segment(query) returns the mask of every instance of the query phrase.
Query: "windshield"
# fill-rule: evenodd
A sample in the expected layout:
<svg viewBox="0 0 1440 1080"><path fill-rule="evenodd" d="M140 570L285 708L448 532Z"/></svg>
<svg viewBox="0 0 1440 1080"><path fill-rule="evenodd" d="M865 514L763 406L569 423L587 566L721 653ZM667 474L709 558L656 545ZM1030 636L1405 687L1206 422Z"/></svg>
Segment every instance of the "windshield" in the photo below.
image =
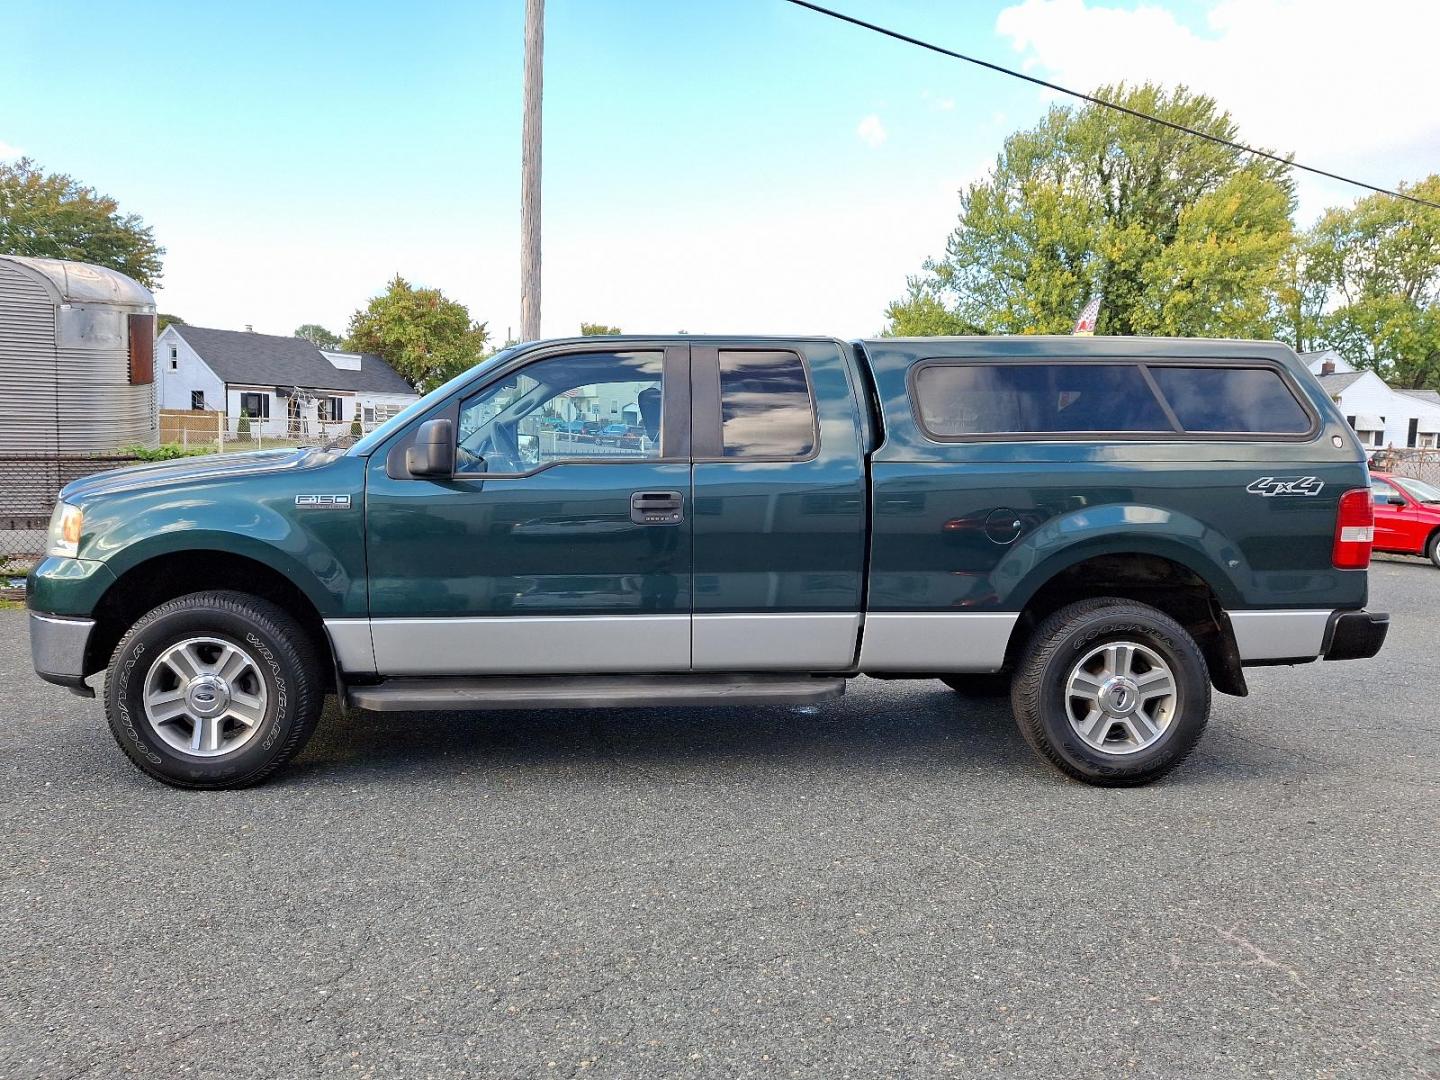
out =
<svg viewBox="0 0 1440 1080"><path fill-rule="evenodd" d="M1405 489L1415 501L1427 504L1440 504L1440 488L1420 480L1406 478L1397 480L1397 483Z"/></svg>
<svg viewBox="0 0 1440 1080"><path fill-rule="evenodd" d="M350 448L349 453L356 456L368 455L386 439L418 415L428 410L478 373L505 361L516 351L516 346L497 352L438 387L407 407L358 441Z"/></svg>

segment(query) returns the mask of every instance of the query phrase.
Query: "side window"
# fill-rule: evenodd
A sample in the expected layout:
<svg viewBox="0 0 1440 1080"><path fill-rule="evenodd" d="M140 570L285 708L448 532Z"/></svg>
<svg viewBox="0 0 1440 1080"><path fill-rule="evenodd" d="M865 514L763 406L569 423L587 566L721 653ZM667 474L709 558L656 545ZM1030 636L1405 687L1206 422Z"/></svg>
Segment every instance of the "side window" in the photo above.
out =
<svg viewBox="0 0 1440 1080"><path fill-rule="evenodd" d="M1311 420L1277 371L1267 368L1190 367L1154 363L1149 370L1183 428L1191 433L1304 434L1311 429Z"/></svg>
<svg viewBox="0 0 1440 1080"><path fill-rule="evenodd" d="M803 458L815 449L816 431L815 411L803 363L796 353L785 351L720 350L718 354L722 421L723 457Z"/></svg>
<svg viewBox="0 0 1440 1080"><path fill-rule="evenodd" d="M1391 484L1381 480L1372 480L1372 491L1373 501L1376 506L1388 505L1390 496L1400 494Z"/></svg>
<svg viewBox="0 0 1440 1080"><path fill-rule="evenodd" d="M1173 427L1137 365L1086 363L1059 364L1031 363L997 364L968 362L922 366L915 379L915 396L921 424L928 433L945 439L972 435L1131 432L1173 432Z"/></svg>
<svg viewBox="0 0 1440 1080"><path fill-rule="evenodd" d="M558 461L613 460L654 460L661 456L661 422L664 388L662 351L580 353L544 359L514 372L461 403L457 435L457 471L509 475L525 473Z"/></svg>

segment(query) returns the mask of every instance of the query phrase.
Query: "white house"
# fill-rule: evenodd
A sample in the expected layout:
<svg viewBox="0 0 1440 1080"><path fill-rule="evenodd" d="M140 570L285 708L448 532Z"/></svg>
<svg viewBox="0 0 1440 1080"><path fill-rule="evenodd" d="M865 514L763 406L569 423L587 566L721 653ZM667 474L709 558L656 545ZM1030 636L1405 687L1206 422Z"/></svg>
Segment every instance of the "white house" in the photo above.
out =
<svg viewBox="0 0 1440 1080"><path fill-rule="evenodd" d="M1357 369L1333 350L1302 354L1310 371L1316 375L1323 388L1340 406L1366 448L1435 449L1440 446L1440 393L1433 391L1393 389L1372 371Z"/></svg>
<svg viewBox="0 0 1440 1080"><path fill-rule="evenodd" d="M229 429L234 432L242 414L264 422L266 432L318 433L325 426L350 425L358 415L365 431L390 417L419 397L406 381L378 356L323 350L301 338L222 330L172 323L157 337L155 347L156 398L161 409L221 411L226 415Z"/></svg>

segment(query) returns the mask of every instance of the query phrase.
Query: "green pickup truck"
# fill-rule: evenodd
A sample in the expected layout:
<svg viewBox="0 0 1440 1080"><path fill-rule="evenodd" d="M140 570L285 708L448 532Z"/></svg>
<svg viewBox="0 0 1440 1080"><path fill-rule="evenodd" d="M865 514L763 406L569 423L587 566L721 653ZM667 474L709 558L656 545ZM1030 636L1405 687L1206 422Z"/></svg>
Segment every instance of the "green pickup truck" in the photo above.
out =
<svg viewBox="0 0 1440 1080"><path fill-rule="evenodd" d="M344 707L384 711L806 704L837 697L851 677L940 679L963 695L1008 690L1020 731L1043 758L1072 777L1105 786L1149 783L1180 763L1202 735L1214 691L1246 695L1245 666L1373 657L1383 643L1389 618L1365 610L1373 521L1365 456L1344 418L1290 349L1276 343L1126 338L782 339L671 336L543 341L508 348L443 386L352 446L189 459L98 474L67 486L54 512L47 554L28 580L33 663L41 677L93 697L87 678L105 670L104 709L120 747L145 773L176 786L223 789L261 781L305 745L331 691ZM633 431L625 441L586 436L612 423Z"/></svg>

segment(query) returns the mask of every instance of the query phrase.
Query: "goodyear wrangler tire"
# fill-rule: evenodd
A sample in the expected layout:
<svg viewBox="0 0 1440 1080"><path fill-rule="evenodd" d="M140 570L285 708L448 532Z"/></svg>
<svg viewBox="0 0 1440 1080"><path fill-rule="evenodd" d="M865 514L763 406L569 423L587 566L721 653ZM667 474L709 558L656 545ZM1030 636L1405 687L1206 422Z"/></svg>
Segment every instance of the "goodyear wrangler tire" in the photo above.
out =
<svg viewBox="0 0 1440 1080"><path fill-rule="evenodd" d="M214 591L186 595L162 604L141 618L117 644L107 674L104 704L112 733L131 761L150 776L177 787L205 789L236 788L260 782L301 750L315 729L322 711L325 689L312 642L294 619L274 604L240 592Z"/></svg>
<svg viewBox="0 0 1440 1080"><path fill-rule="evenodd" d="M1203 654L1189 634L1174 619L1147 605L1116 598L1099 598L1068 605L1045 619L1029 640L1014 680L1012 702L1017 723L1025 739L1040 756L1069 776L1099 786L1131 786L1155 781L1180 764L1196 745L1209 719L1211 683Z"/></svg>

